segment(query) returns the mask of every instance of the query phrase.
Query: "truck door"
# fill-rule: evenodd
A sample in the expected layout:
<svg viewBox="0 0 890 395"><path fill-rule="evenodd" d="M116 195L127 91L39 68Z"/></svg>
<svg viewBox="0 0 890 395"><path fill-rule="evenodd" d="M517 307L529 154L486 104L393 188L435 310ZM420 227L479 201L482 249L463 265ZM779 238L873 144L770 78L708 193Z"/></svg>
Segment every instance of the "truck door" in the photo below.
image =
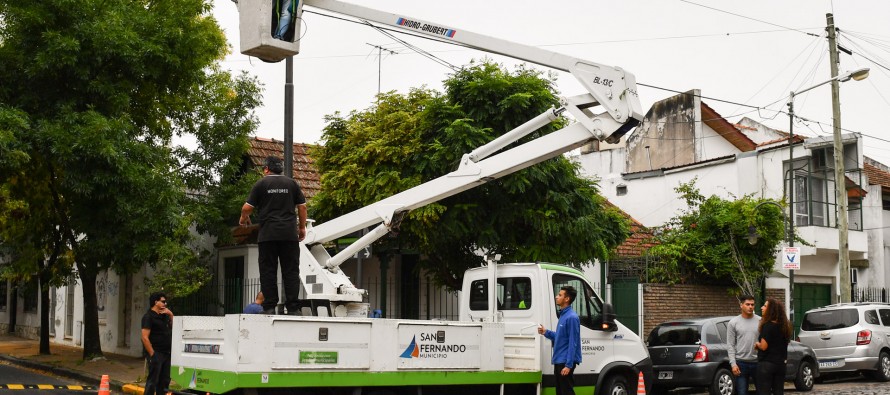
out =
<svg viewBox="0 0 890 395"><path fill-rule="evenodd" d="M551 277L553 296L551 300L551 320L553 328L558 321L556 305L553 300L563 286L573 286L578 292L576 300L572 304L573 310L578 314L581 326L580 331L582 354L582 362L576 368L574 373L576 390L580 387L594 387L602 367L614 360L614 352L612 344L613 332L600 331L602 319L602 308L603 304L601 300L586 281L576 275L554 271ZM544 386L553 379L553 367L545 365ZM548 352L545 356L545 361L549 361L552 356L552 347L548 347ZM546 346L552 346L545 340Z"/></svg>

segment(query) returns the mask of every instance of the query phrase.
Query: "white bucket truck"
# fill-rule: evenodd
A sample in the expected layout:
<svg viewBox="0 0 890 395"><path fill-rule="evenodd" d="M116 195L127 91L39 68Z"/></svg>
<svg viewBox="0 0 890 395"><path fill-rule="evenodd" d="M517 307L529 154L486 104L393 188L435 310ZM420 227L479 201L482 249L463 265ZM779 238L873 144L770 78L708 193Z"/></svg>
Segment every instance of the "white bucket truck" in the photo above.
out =
<svg viewBox="0 0 890 395"><path fill-rule="evenodd" d="M456 171L309 229L301 248L300 269L306 308L303 316L251 315L232 314L221 317L176 317L173 330L172 378L195 393L221 393L452 394L472 389L474 395L489 393L530 394L553 393L555 384L550 341L537 334L537 325L554 328L558 319L553 297L564 284L579 290L573 307L580 317L583 361L575 370L576 393L622 395L634 392L641 372L649 388L652 369L647 351L639 336L619 323L580 272L567 266L539 263L496 264L497 258L487 257L489 266L466 271L462 288L458 322L367 318L366 291L356 288L338 265L391 230L407 212L546 160L595 140L615 142L642 119L634 76L624 70L401 15L379 11L333 0L306 0L305 5L419 33L569 72L587 89L587 93L561 99L561 107L551 109L463 157ZM267 0L240 0L242 51L275 61L297 54L295 44L270 38L269 15L244 10L268 9ZM564 111L576 120L567 127L508 150L502 149L556 119ZM332 258L322 244L366 227L375 228ZM300 17L303 1L294 13Z"/></svg>

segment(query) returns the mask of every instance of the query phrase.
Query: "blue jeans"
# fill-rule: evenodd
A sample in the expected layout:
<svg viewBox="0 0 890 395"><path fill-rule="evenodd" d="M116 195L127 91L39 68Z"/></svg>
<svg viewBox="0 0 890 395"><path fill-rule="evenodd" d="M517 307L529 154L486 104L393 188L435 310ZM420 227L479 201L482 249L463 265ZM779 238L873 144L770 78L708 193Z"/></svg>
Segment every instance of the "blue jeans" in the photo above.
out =
<svg viewBox="0 0 890 395"><path fill-rule="evenodd" d="M292 22L292 18L294 13L294 0L284 0L280 2L281 8L280 13L278 16L278 21L277 30L273 36L273 38L279 39L283 39L285 35L289 29Z"/></svg>
<svg viewBox="0 0 890 395"><path fill-rule="evenodd" d="M750 383L756 383L755 378L756 376L757 362L752 362L738 361L737 359L736 364L740 371L740 375L735 377L735 386L737 395L748 395L748 387Z"/></svg>

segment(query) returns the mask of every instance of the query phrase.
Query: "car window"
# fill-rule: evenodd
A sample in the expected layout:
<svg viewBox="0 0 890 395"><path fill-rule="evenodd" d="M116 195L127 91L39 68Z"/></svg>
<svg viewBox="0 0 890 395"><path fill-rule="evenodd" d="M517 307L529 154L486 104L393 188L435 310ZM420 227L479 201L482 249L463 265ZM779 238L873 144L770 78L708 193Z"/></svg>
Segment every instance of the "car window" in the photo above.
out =
<svg viewBox="0 0 890 395"><path fill-rule="evenodd" d="M876 310L868 310L864 312L865 322L869 324L878 325L880 325L877 312Z"/></svg>
<svg viewBox="0 0 890 395"><path fill-rule="evenodd" d="M849 309L840 309L812 312L805 314L801 326L801 330L812 331L846 328L858 324L859 320L859 316L858 311L854 308Z"/></svg>
<svg viewBox="0 0 890 395"><path fill-rule="evenodd" d="M879 312L880 317L882 322L884 326L890 326L890 309L880 309Z"/></svg>
<svg viewBox="0 0 890 395"><path fill-rule="evenodd" d="M563 286L571 286L575 288L578 293L576 298L572 303L572 308L579 317L580 324L590 329L598 329L596 323L602 323L602 302L597 296L595 292L581 279L572 275L557 273L552 276L554 296L558 293Z"/></svg>
<svg viewBox="0 0 890 395"><path fill-rule="evenodd" d="M667 324L656 327L649 335L648 344L650 346L683 345L698 345L701 343L700 338L700 326L682 324Z"/></svg>
<svg viewBox="0 0 890 395"><path fill-rule="evenodd" d="M721 342L726 343L727 341L727 322L719 322L714 326L716 326L717 332Z"/></svg>
<svg viewBox="0 0 890 395"><path fill-rule="evenodd" d="M530 308L532 303L531 280L526 277L508 277L497 279L497 298L498 310L525 310ZM470 309L475 311L482 310L488 310L488 279L473 281L470 286Z"/></svg>

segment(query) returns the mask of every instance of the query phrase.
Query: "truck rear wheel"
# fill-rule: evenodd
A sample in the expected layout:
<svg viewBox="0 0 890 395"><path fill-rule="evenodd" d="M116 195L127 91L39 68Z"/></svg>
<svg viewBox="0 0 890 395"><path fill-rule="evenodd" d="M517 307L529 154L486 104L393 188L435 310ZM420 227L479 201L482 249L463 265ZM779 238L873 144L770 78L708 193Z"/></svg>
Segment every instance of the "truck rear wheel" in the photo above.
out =
<svg viewBox="0 0 890 395"><path fill-rule="evenodd" d="M628 384L628 379L624 375L618 374L612 374L605 382L605 386L604 391L596 391L596 395L629 395Z"/></svg>

